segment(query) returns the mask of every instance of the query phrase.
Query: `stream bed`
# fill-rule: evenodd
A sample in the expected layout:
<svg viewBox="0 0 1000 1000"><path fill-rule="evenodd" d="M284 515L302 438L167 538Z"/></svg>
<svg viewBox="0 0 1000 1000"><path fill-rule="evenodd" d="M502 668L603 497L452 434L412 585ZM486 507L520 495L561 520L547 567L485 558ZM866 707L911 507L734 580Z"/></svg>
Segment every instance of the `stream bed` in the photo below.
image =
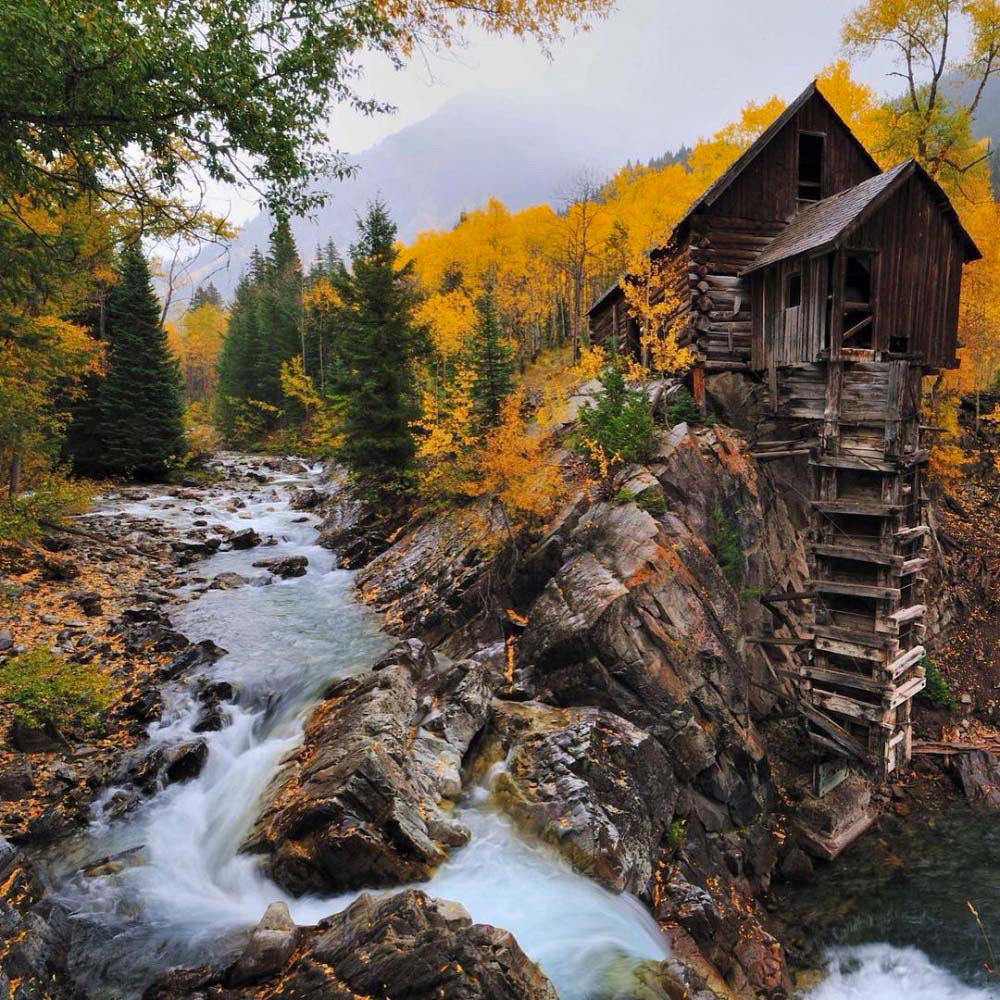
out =
<svg viewBox="0 0 1000 1000"><path fill-rule="evenodd" d="M199 677L232 684L224 729L201 734L208 742L208 758L198 778L162 789L121 818L108 821L104 809L115 790L104 793L87 832L43 860L74 925L70 964L86 996L101 1000L138 997L147 983L166 967L224 960L236 953L271 901L285 900L298 923L308 925L347 906L356 895L292 898L261 874L255 858L237 853L283 756L301 740L304 720L331 680L364 670L393 640L381 631L379 617L355 600L352 575L335 567L331 554L317 544L318 517L289 508L290 490L316 484L316 473L280 476L253 490L206 489L190 500L158 495L142 501L105 501L100 512L160 520L186 532L197 521L256 531L277 544L245 551L224 551L190 568L190 577L210 578L225 571L260 577L251 564L262 557L306 555L309 568L303 577L231 590L208 590L171 611L173 624L193 641L212 639L229 653L199 674L165 686L163 717L149 728L149 743L170 746L192 740L200 706L192 691ZM1000 824L963 811L938 817L929 824L892 821L821 872L812 886L782 895L786 921L818 958L829 960L829 975L807 994L808 1000L980 1000L1000 997L1000 980L982 970L990 951L965 902L972 901L1000 948ZM456 811L473 836L423 887L431 895L461 902L476 921L507 928L552 981L563 1000L599 1000L602 980L629 964L666 957L667 947L654 920L636 899L612 894L573 870L545 845L522 837L491 804L487 780L469 791ZM96 876L81 873L95 859L120 858Z"/></svg>
<svg viewBox="0 0 1000 1000"><path fill-rule="evenodd" d="M115 795L111 788L96 805L93 823L86 834L48 860L48 874L75 927L70 961L75 978L92 998L135 997L163 969L220 959L243 945L241 933L258 921L271 901L286 900L297 923L310 924L347 906L356 895L291 898L259 872L255 858L237 853L283 756L300 741L304 719L330 681L363 670L391 643L376 615L355 600L351 573L336 569L331 554L316 544L318 519L289 508L290 488L314 485L316 475L282 476L253 491L207 490L193 500L158 495L142 501L104 502L100 512L159 519L184 531L198 520L240 531L249 527L278 543L264 548L221 552L193 566L193 575L208 579L226 571L260 577L251 564L262 557L306 556L309 561L305 576L231 590L210 590L171 611L172 624L194 642L209 638L229 652L216 663L164 688L164 712L148 733L150 744L177 745L200 735L208 741L207 761L197 778L165 787L122 818L107 821L103 807ZM564 1000L585 1000L600 993L600 980L625 962L665 958L668 949L656 923L637 899L611 893L574 871L549 848L521 837L491 805L488 787L471 788L456 812L474 836L424 887L432 895L461 902L475 920L509 929L529 956L540 964ZM235 694L224 706L227 725L215 732L194 734L200 707L191 690L198 679L230 682ZM95 875L81 873L95 859L118 858Z"/></svg>

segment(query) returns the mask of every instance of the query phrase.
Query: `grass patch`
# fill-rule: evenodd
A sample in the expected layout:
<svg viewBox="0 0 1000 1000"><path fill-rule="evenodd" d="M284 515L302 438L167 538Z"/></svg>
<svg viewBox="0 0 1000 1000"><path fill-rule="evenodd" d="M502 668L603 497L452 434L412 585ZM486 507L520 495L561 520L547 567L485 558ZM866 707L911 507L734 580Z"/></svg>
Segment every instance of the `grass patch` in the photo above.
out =
<svg viewBox="0 0 1000 1000"><path fill-rule="evenodd" d="M719 501L715 500L709 511L708 522L708 544L727 580L734 589L739 589L745 574L746 561L741 539L737 525L726 513Z"/></svg>
<svg viewBox="0 0 1000 1000"><path fill-rule="evenodd" d="M79 730L91 733L103 732L103 716L119 695L116 685L93 664L71 664L45 647L37 646L10 660L0 668L0 700L12 706L15 718L32 727L39 728L50 722L62 730Z"/></svg>

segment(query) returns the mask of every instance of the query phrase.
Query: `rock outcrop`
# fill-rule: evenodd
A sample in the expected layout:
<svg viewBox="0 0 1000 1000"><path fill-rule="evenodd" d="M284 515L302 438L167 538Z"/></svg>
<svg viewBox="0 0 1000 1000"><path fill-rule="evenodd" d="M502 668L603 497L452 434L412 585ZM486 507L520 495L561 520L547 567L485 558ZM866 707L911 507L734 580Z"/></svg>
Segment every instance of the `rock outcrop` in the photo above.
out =
<svg viewBox="0 0 1000 1000"><path fill-rule="evenodd" d="M308 720L303 745L289 756L266 796L265 807L242 849L263 854L266 871L282 886L294 893L389 885L426 878L451 849L468 841L468 830L449 816L446 807L462 792L461 763L474 737L485 726L495 681L486 666L468 661L439 668L421 642L401 643L369 673L334 684Z"/></svg>
<svg viewBox="0 0 1000 1000"><path fill-rule="evenodd" d="M624 890L651 899L659 848L672 820L678 794L670 758L663 746L648 733L606 710L591 708L554 709L536 702L496 704L493 724L508 747L505 770L495 779L494 794L500 804L527 830L554 844L577 866L613 890Z"/></svg>
<svg viewBox="0 0 1000 1000"><path fill-rule="evenodd" d="M497 545L489 545L488 507L430 519L409 531L358 574L361 591L400 631L428 636L452 655L467 656L504 636L514 661L501 694L532 704L495 707L495 730L509 755L498 797L520 822L560 846L576 864L610 886L628 887L646 898L696 966L742 996L776 995L788 987L780 946L765 928L768 918L760 903L780 856L770 829L776 796L765 748L754 721L769 711L780 688L781 648L768 658L744 636L771 628L771 614L755 598L766 590L802 591L809 575L802 541L807 518L794 492L753 462L741 437L721 427L692 429L683 424L662 435L649 465L626 470L629 503L571 494L545 537L498 573ZM486 598L510 609L512 619L485 629L479 616ZM795 610L788 608L786 622L796 629Z"/></svg>
<svg viewBox="0 0 1000 1000"><path fill-rule="evenodd" d="M343 912L327 918L315 927L296 928L272 907L254 932L244 954L223 974L207 969L175 970L162 977L144 993L144 1000L238 1000L292 998L299 1000L354 1000L360 996L399 1000L433 997L437 1000L557 1000L555 991L540 970L524 955L513 936L502 929L474 923L460 904L436 900L419 891L409 890L377 900L365 892Z"/></svg>

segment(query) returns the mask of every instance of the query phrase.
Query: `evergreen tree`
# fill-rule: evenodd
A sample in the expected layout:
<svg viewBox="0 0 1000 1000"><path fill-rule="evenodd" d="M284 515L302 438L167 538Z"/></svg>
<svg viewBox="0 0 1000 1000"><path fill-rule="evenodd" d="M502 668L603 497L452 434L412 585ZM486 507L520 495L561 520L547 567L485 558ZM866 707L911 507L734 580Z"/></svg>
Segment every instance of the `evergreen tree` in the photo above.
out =
<svg viewBox="0 0 1000 1000"><path fill-rule="evenodd" d="M340 355L336 390L343 400L343 443L337 454L359 485L374 499L392 504L411 490L415 446L411 426L418 413L413 366L414 359L426 349L424 334L414 326L412 315L415 302L409 265L397 268L396 229L384 205L376 201L359 224L359 240L350 250L351 269L342 275L338 290L344 303L338 344Z"/></svg>
<svg viewBox="0 0 1000 1000"><path fill-rule="evenodd" d="M224 308L224 303L221 295L212 282L205 285L199 286L192 296L188 306L188 311L193 312L201 306L207 303L215 306L220 309Z"/></svg>
<svg viewBox="0 0 1000 1000"><path fill-rule="evenodd" d="M514 390L515 354L502 330L492 287L479 300L476 305L478 318L475 330L469 341L469 358L475 377L471 387L471 393L474 403L474 411L478 419L481 431L497 425L500 420L502 403Z"/></svg>
<svg viewBox="0 0 1000 1000"><path fill-rule="evenodd" d="M280 218L270 234L269 252L264 266L260 292L260 307L258 333L256 392L255 398L276 407L283 406L280 378L281 364L302 353L303 316L302 295L302 268L287 218Z"/></svg>
<svg viewBox="0 0 1000 1000"><path fill-rule="evenodd" d="M171 460L184 453L184 434L180 371L176 360L170 353L165 332L160 322L160 306L153 289L149 268L140 248L132 245L122 253L117 283L111 289L106 309L107 373L100 390L103 438L105 447L103 465L107 472L145 477L163 475Z"/></svg>

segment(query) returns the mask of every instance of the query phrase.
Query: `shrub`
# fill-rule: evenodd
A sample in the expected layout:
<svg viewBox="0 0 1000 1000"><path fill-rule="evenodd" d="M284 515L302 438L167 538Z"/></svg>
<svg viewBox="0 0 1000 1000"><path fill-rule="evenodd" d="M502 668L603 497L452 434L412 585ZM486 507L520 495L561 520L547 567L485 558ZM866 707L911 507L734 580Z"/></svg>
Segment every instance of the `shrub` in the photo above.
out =
<svg viewBox="0 0 1000 1000"><path fill-rule="evenodd" d="M662 517L666 512L667 508L665 499L656 489L647 489L636 499L636 503L639 508L654 517Z"/></svg>
<svg viewBox="0 0 1000 1000"><path fill-rule="evenodd" d="M926 686L922 694L923 698L936 708L953 709L958 707L958 703L951 690L946 678L929 657L925 656L922 661L926 677Z"/></svg>
<svg viewBox="0 0 1000 1000"><path fill-rule="evenodd" d="M692 395L687 389L682 387L669 400L666 413L668 423L672 427L680 423L686 423L693 426L704 422L704 418Z"/></svg>
<svg viewBox="0 0 1000 1000"><path fill-rule="evenodd" d="M30 726L41 727L50 722L60 729L76 728L88 731L102 731L103 715L116 699L117 691L113 682L94 665L71 664L45 647L38 646L12 659L0 668L0 700L12 706L15 717Z"/></svg>
<svg viewBox="0 0 1000 1000"><path fill-rule="evenodd" d="M626 487L622 487L614 496L614 502L618 504L623 505L636 502L636 496L631 490Z"/></svg>
<svg viewBox="0 0 1000 1000"><path fill-rule="evenodd" d="M737 589L742 582L745 569L745 557L738 528L732 519L726 513L717 499L709 510L708 525L708 544L730 585Z"/></svg>
<svg viewBox="0 0 1000 1000"><path fill-rule="evenodd" d="M649 409L649 401L645 391L628 388L620 368L612 366L605 369L600 379L605 392L595 406L584 408L580 414L580 450L599 466L602 461L617 465L648 461L652 454L655 428Z"/></svg>
<svg viewBox="0 0 1000 1000"><path fill-rule="evenodd" d="M678 850L683 847L686 840L686 828L684 819L677 818L673 820L667 829L666 834L667 841L671 848Z"/></svg>
<svg viewBox="0 0 1000 1000"><path fill-rule="evenodd" d="M57 471L49 474L29 492L0 500L0 539L23 542L37 538L45 522L56 522L64 515L82 512L87 508L93 493L93 486L87 482L70 480Z"/></svg>

